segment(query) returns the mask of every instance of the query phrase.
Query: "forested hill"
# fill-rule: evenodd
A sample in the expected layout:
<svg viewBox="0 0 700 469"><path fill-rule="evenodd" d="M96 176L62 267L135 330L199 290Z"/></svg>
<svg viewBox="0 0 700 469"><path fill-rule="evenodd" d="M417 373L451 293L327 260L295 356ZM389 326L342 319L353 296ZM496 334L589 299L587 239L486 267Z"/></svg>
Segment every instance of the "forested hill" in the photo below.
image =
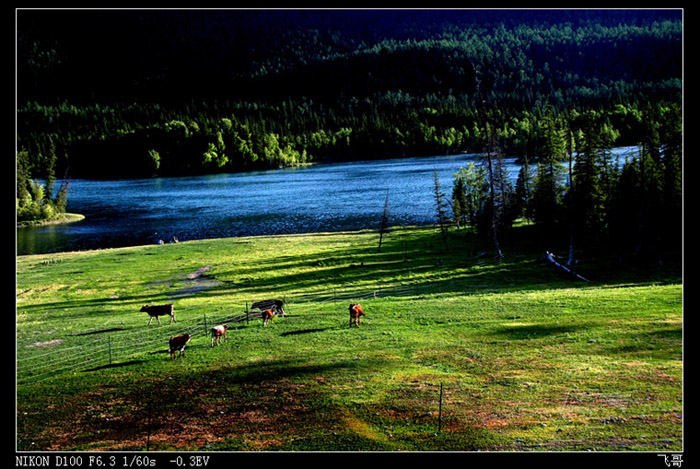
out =
<svg viewBox="0 0 700 469"><path fill-rule="evenodd" d="M18 10L17 15L17 57L18 145L21 163L34 178L69 168L72 177L125 177L229 171L285 166L311 161L452 153L481 149L484 121L498 129L501 145L512 154L536 156L542 117L546 108L571 115L595 110L620 133L619 144L638 143L642 109L650 104L661 109L680 105L682 85L682 12L678 10L532 10L398 10L317 10L307 11L285 10L170 10Z"/></svg>

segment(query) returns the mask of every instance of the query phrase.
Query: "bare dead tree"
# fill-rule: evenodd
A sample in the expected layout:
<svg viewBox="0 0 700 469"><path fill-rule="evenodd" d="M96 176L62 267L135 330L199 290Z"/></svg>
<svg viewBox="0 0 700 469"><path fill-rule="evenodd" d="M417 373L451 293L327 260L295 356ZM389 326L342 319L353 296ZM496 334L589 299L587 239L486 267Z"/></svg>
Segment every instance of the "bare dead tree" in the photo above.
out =
<svg viewBox="0 0 700 469"><path fill-rule="evenodd" d="M490 232L496 252L496 257L500 259L503 257L499 241L499 216L504 207L505 202L504 197L498 197L503 195L504 191L504 185L502 170L502 155L493 135L489 123L486 123L485 128L486 133L485 138L485 151L484 158L486 159L489 187ZM497 201L497 198L502 199Z"/></svg>
<svg viewBox="0 0 700 469"><path fill-rule="evenodd" d="M384 208L380 224L379 235L380 233L379 243L377 252L380 252L382 243L383 237L388 232L389 224L389 189L387 189L385 201Z"/></svg>

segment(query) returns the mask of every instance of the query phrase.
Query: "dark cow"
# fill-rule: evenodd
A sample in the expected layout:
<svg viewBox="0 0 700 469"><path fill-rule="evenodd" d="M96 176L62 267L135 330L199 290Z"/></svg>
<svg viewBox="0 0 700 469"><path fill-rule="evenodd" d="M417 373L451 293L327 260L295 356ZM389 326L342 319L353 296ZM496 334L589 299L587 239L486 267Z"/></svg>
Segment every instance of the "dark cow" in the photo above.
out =
<svg viewBox="0 0 700 469"><path fill-rule="evenodd" d="M285 302L281 300L272 299L270 300L266 300L254 302L251 306L252 308L257 309L263 310L267 309L271 309L277 313L281 316L285 316L285 312L283 308Z"/></svg>
<svg viewBox="0 0 700 469"><path fill-rule="evenodd" d="M171 337L169 341L169 352L171 356L171 360L175 358L175 354L179 351L178 358L185 355L185 347L187 343L191 340L191 334L184 334Z"/></svg>
<svg viewBox="0 0 700 469"><path fill-rule="evenodd" d="M226 339L226 333L229 326L225 324L221 325L211 328L211 345L213 348L215 341L218 346L222 336L225 341Z"/></svg>
<svg viewBox="0 0 700 469"><path fill-rule="evenodd" d="M149 327L154 317L157 319L159 325L161 324L158 316L170 316L170 325L173 321L177 322L175 318L174 309L173 304L166 304L162 305L145 305L141 308L140 312L147 312L150 317L150 319L148 323Z"/></svg>
<svg viewBox="0 0 700 469"><path fill-rule="evenodd" d="M360 322L360 317L365 315L360 305L356 304L350 303L349 307L350 317L350 321L349 325L352 326L353 322L359 328Z"/></svg>
<svg viewBox="0 0 700 469"><path fill-rule="evenodd" d="M263 311L262 312L263 326L265 326L270 322L272 321L275 315L275 311L271 309L267 309Z"/></svg>

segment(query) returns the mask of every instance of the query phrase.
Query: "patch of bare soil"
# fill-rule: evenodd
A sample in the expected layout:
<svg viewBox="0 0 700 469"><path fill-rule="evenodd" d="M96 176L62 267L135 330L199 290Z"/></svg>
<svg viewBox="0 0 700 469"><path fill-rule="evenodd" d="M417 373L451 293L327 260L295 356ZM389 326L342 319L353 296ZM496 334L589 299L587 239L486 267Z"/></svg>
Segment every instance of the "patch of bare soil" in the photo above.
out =
<svg viewBox="0 0 700 469"><path fill-rule="evenodd" d="M187 275L188 280L189 279L196 279L200 277L206 272L210 270L212 266L208 265L203 267L192 273Z"/></svg>
<svg viewBox="0 0 700 469"><path fill-rule="evenodd" d="M211 264L198 269L196 271L186 275L186 280L179 282L184 285L184 288L174 291L169 294L169 299L173 300L193 295L220 285L222 283L214 279L205 277L204 274L212 268Z"/></svg>
<svg viewBox="0 0 700 469"><path fill-rule="evenodd" d="M30 345L30 347L40 347L57 345L63 342L62 339L56 339L52 340L43 342L36 342Z"/></svg>
<svg viewBox="0 0 700 469"><path fill-rule="evenodd" d="M104 450L169 450L204 449L218 445L235 437L250 450L274 449L296 435L297 429L326 426L328 421L319 422L303 391L292 387L285 382L241 384L233 388L226 382L212 382L205 387L200 383L190 384L185 381L163 379L124 389L105 386L83 394L77 394L66 399L61 408L48 409L52 416L36 438L38 450L66 450L77 447Z"/></svg>

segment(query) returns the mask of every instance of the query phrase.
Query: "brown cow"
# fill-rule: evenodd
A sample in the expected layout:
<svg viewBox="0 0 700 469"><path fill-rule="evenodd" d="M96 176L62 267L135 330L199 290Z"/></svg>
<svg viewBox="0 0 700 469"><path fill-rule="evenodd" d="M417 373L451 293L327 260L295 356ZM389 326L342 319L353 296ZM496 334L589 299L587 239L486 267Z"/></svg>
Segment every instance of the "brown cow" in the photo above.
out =
<svg viewBox="0 0 700 469"><path fill-rule="evenodd" d="M271 309L267 309L263 311L262 312L263 326L267 325L268 323L272 321L275 315L275 311Z"/></svg>
<svg viewBox="0 0 700 469"><path fill-rule="evenodd" d="M174 308L173 304L165 304L163 305L152 305L154 306L145 305L141 308L140 312L147 312L150 317L150 319L148 323L149 327L154 317L157 319L159 326L160 324L159 316L170 315L170 325L173 321L177 322L175 319Z"/></svg>
<svg viewBox="0 0 700 469"><path fill-rule="evenodd" d="M284 301L275 299L266 300L254 302L251 306L251 308L256 308L262 310L267 309L271 309L282 316L286 316L283 306L284 306Z"/></svg>
<svg viewBox="0 0 700 469"><path fill-rule="evenodd" d="M349 307L350 317L350 321L349 326L352 326L353 322L358 328L360 324L360 317L365 315L360 305L356 304L350 303Z"/></svg>
<svg viewBox="0 0 700 469"><path fill-rule="evenodd" d="M169 341L171 360L175 358L175 353L179 351L178 358L185 355L185 347L187 343L191 340L191 334L184 334L171 337Z"/></svg>
<svg viewBox="0 0 700 469"><path fill-rule="evenodd" d="M226 333L229 326L225 324L211 328L211 346L214 347L214 342L219 345L222 336L225 341L226 339Z"/></svg>

